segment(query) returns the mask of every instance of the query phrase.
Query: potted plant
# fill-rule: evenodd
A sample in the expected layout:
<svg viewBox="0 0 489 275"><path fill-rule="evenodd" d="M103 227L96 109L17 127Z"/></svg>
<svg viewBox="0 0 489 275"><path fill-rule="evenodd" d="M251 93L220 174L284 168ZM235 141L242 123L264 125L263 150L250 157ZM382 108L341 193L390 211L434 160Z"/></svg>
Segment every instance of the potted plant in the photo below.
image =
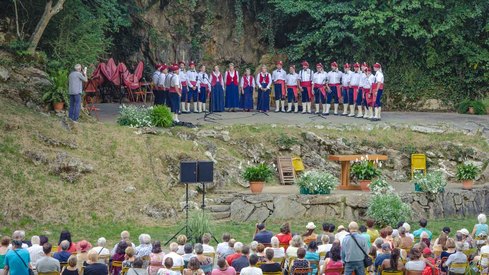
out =
<svg viewBox="0 0 489 275"><path fill-rule="evenodd" d="M335 189L338 184L338 179L331 174L326 172L312 171L307 171L303 174L296 180L296 184L300 187L300 194L330 194L331 190Z"/></svg>
<svg viewBox="0 0 489 275"><path fill-rule="evenodd" d="M381 175L381 171L377 168L373 161L367 159L359 161L353 164L351 168L351 172L352 176L358 180L361 188L364 191L369 191L369 187L368 187L372 180L380 176Z"/></svg>
<svg viewBox="0 0 489 275"><path fill-rule="evenodd" d="M416 185L419 191L434 194L444 192L444 189L447 184L446 180L445 180L441 171L436 171L432 172L428 172L425 176L423 173L415 173L413 180L412 181Z"/></svg>
<svg viewBox="0 0 489 275"><path fill-rule="evenodd" d="M479 172L479 168L473 164L469 163L465 164L463 163L457 166L456 177L458 180L462 181L463 185L463 189L465 189L469 190L473 188L473 183Z"/></svg>
<svg viewBox="0 0 489 275"><path fill-rule="evenodd" d="M53 86L43 94L42 98L44 102L52 104L54 110L58 112L63 110L65 102L68 102L68 72L65 70L58 70L55 74L51 76L51 81Z"/></svg>
<svg viewBox="0 0 489 275"><path fill-rule="evenodd" d="M267 165L263 163L262 163L255 166L251 166L246 168L243 174L243 178L248 181L250 185L250 189L252 193L261 193L263 189L264 183L269 181L272 178L273 174L273 170Z"/></svg>

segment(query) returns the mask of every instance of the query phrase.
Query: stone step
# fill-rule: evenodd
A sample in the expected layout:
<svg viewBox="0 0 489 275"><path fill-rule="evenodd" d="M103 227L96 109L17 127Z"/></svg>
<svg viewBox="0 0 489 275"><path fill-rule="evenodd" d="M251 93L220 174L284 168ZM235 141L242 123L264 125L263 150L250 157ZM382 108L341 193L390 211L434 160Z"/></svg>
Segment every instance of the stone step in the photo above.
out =
<svg viewBox="0 0 489 275"><path fill-rule="evenodd" d="M216 204L228 204L230 205L236 198L234 197L218 197L213 199Z"/></svg>
<svg viewBox="0 0 489 275"><path fill-rule="evenodd" d="M231 216L231 212L229 211L225 211L227 212L211 212L211 216L216 220L221 220L229 218Z"/></svg>
<svg viewBox="0 0 489 275"><path fill-rule="evenodd" d="M230 205L210 205L205 208L211 212L226 212L230 211L231 208Z"/></svg>

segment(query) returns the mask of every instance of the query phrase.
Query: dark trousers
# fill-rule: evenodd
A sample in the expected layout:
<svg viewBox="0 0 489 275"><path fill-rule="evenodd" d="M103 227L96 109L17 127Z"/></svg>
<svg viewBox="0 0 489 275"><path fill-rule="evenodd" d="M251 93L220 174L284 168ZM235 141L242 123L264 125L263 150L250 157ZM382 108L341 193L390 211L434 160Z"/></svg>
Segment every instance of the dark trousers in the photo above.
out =
<svg viewBox="0 0 489 275"><path fill-rule="evenodd" d="M76 94L78 95L70 95L69 117L71 120L76 121L79 119L79 116L81 108L81 94Z"/></svg>

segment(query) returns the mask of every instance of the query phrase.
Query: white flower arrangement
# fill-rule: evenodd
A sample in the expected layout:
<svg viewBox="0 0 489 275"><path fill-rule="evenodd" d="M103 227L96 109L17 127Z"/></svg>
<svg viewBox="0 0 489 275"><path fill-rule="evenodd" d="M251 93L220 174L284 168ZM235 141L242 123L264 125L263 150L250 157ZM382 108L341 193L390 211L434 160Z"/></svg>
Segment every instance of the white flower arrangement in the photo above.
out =
<svg viewBox="0 0 489 275"><path fill-rule="evenodd" d="M393 193L395 190L385 179L379 178L378 179L373 181L369 186L370 192L375 195L380 194L384 194Z"/></svg>
<svg viewBox="0 0 489 275"><path fill-rule="evenodd" d="M326 172L312 171L305 171L296 181L297 185L302 188L306 191L311 194L327 194L331 192L331 190L335 189L339 183L337 178L331 174Z"/></svg>

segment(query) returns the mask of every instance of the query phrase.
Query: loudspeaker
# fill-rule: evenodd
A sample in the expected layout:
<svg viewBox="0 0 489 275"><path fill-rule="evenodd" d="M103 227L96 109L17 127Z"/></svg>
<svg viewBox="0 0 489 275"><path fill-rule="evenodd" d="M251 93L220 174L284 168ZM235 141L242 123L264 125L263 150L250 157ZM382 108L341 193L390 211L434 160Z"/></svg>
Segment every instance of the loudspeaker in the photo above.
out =
<svg viewBox="0 0 489 275"><path fill-rule="evenodd" d="M198 183L198 173L197 169L198 163L195 161L181 161L180 164L180 182L183 183Z"/></svg>
<svg viewBox="0 0 489 275"><path fill-rule="evenodd" d="M215 164L211 161L199 161L198 164L198 174L197 172L198 177L197 179L199 183L204 183L213 182L213 164Z"/></svg>

